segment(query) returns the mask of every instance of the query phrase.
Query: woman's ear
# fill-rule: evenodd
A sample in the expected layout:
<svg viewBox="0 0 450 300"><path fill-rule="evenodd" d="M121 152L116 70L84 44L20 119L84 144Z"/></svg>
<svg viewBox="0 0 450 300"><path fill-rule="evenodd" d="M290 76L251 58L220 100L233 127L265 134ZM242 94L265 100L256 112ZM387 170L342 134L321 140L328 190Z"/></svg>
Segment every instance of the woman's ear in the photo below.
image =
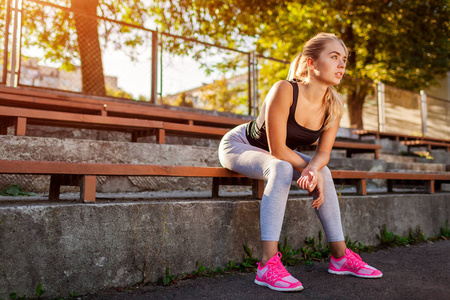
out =
<svg viewBox="0 0 450 300"><path fill-rule="evenodd" d="M315 68L316 67L314 62L312 58L308 57L306 62L308 67L312 72Z"/></svg>

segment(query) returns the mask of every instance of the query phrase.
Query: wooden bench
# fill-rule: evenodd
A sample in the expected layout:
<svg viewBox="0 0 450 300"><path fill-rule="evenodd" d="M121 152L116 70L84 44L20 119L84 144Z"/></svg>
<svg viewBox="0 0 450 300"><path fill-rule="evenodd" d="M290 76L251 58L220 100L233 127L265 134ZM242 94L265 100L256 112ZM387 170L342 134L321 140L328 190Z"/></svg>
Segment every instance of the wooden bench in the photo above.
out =
<svg viewBox="0 0 450 300"><path fill-rule="evenodd" d="M95 202L96 196L96 176L159 176L182 177L208 177L213 178L212 196L218 196L219 185L251 185L254 197L262 198L264 187L264 181L249 179L239 174L220 167L200 167L178 166L150 165L113 164L53 162L41 161L20 161L0 160L0 174L20 174L51 175L49 195L49 200L59 200L60 185L80 186L80 201L85 202ZM338 170L330 170L336 184L348 184L356 187L357 195L367 195L367 187L366 183L368 179L386 179L388 192L392 192L395 185L406 181L425 185L425 192L434 194L435 188L439 189L442 183L450 183L450 173L438 174L420 173L381 172Z"/></svg>
<svg viewBox="0 0 450 300"><path fill-rule="evenodd" d="M360 141L363 136L374 136L376 139L387 138L391 140L394 140L398 142L402 140L404 141L415 140L435 142L449 144L450 146L450 140L441 140L441 139L424 136L416 136L404 134L386 132L382 132L373 130L363 130L359 129L357 130L353 130L353 133L359 135L359 137Z"/></svg>
<svg viewBox="0 0 450 300"><path fill-rule="evenodd" d="M446 151L450 151L450 143L432 141L422 140L409 140L407 141L403 141L401 142L402 144L407 146L408 148L408 152L410 152L411 148L424 147L426 147L429 152L433 149L437 149L442 148L448 150Z"/></svg>
<svg viewBox="0 0 450 300"><path fill-rule="evenodd" d="M76 128L123 131L132 133L132 141L136 141L138 137L150 135L156 135L158 143L164 144L166 134L220 139L229 129L194 125L139 119L83 114L53 111L48 111L37 109L22 108L7 106L0 106L0 134L6 134L6 131L9 126L15 126L15 135L26 135L26 128L27 124L50 126L58 126Z"/></svg>
<svg viewBox="0 0 450 300"><path fill-rule="evenodd" d="M335 140L333 147L334 150L346 150L346 157L350 158L353 154L358 153L373 153L375 159L379 159L379 150L383 148L381 145L365 143L357 142L347 142ZM298 150L314 150L319 142L316 141L315 143L309 146L303 146L298 148Z"/></svg>
<svg viewBox="0 0 450 300"><path fill-rule="evenodd" d="M0 86L0 105L39 109L54 111L70 112L127 118L147 119L152 120L203 126L223 128L229 129L249 121L251 117L230 117L197 112L185 111L179 109L157 106L146 102L103 97L85 97L74 93L36 90Z"/></svg>
<svg viewBox="0 0 450 300"><path fill-rule="evenodd" d="M152 135L156 135L156 141L160 144L164 144L166 135L173 135L220 139L230 129L188 124L174 123L170 122L140 119L118 117L114 117L107 115L96 115L55 111L7 106L0 106L0 134L5 134L8 127L15 126L15 135L26 135L26 128L27 124L54 126L103 130L111 130L131 132L131 142L135 142L141 137ZM347 157L351 157L355 153L366 153L370 152L374 153L375 159L379 158L378 151L382 146L374 144L336 141L332 149L341 149L346 150ZM303 147L301 149L315 149L317 142L312 145Z"/></svg>
<svg viewBox="0 0 450 300"><path fill-rule="evenodd" d="M179 166L149 165L115 164L87 163L73 163L41 161L18 161L0 160L0 174L20 174L51 175L49 193L49 200L59 200L60 186L80 186L80 200L83 202L95 202L96 196L96 176L147 176L180 177L206 177L213 178L212 197L218 196L220 185L252 185L253 196L261 199L264 187L264 181L249 179L241 175L221 167L201 167Z"/></svg>

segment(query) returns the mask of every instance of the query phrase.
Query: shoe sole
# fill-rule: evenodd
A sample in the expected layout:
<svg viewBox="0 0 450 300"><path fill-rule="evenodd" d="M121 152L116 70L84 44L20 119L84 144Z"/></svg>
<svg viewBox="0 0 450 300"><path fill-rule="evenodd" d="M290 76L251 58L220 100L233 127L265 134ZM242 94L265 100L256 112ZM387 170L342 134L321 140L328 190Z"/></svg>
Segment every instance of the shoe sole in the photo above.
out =
<svg viewBox="0 0 450 300"><path fill-rule="evenodd" d="M269 284L265 282L258 281L256 278L254 282L257 284L257 285L267 287L272 290L284 292L293 292L300 291L304 289L303 286L301 286L294 288L282 288L274 287Z"/></svg>
<svg viewBox="0 0 450 300"><path fill-rule="evenodd" d="M359 275L349 271L336 271L329 269L328 268L328 272L332 274L339 275L350 275L361 278L380 278L384 275L382 274L374 276L366 275Z"/></svg>

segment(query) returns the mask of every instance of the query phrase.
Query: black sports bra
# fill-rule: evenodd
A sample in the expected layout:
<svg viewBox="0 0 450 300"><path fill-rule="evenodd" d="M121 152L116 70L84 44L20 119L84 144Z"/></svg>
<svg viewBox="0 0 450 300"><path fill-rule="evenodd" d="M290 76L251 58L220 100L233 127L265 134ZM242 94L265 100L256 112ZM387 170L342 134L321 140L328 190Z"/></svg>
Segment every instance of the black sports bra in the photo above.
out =
<svg viewBox="0 0 450 300"><path fill-rule="evenodd" d="M295 119L295 112L297 105L299 91L297 83L289 81L293 87L293 101L291 105L287 122L287 127L286 146L293 150L302 145L309 145L315 142L319 137L322 131L324 125L318 130L312 130L298 124ZM252 145L269 151L265 122L266 103L264 102L261 108L261 111L257 119L249 122L246 127L246 135L249 142Z"/></svg>

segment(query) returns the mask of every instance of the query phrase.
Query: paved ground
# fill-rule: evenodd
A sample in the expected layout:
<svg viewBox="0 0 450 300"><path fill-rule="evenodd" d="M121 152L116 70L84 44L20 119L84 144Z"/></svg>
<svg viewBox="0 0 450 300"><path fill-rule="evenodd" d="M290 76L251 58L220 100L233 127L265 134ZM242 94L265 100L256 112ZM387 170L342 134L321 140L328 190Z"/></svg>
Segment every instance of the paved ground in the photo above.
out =
<svg viewBox="0 0 450 300"><path fill-rule="evenodd" d="M371 253L362 253L362 258L368 263L380 269L385 275L380 279L362 279L350 276L342 276L332 275L327 272L328 263L316 263L311 271L305 264L287 269L304 284L305 289L301 292L291 293L285 293L275 292L252 283L256 275L249 273L244 273L211 277L201 277L194 279L183 280L168 287L160 286L148 286L120 292L115 289L101 292L83 297L83 299L214 299L296 299L300 298L309 299L450 299L450 241L441 241L433 243L426 243L409 247L392 248Z"/></svg>

